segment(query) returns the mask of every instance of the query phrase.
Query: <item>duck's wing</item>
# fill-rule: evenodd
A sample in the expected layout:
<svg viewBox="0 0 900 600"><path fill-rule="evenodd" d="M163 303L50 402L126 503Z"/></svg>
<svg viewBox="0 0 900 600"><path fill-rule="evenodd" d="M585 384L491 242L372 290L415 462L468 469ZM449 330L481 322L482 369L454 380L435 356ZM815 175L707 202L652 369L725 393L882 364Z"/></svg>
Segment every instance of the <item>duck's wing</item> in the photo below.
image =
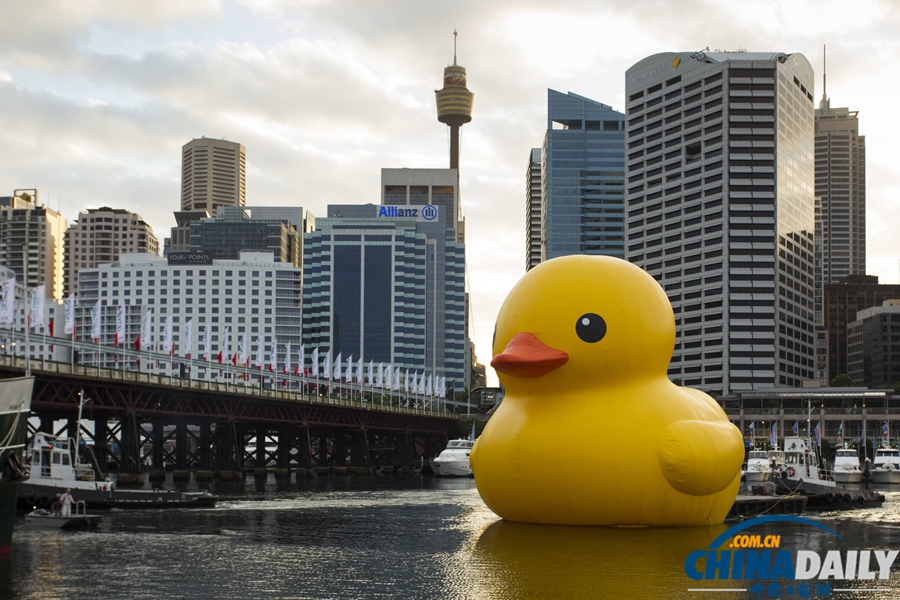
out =
<svg viewBox="0 0 900 600"><path fill-rule="evenodd" d="M661 433L658 443L658 459L664 478L678 491L695 496L704 496L721 491L731 483L739 473L743 457L743 439L737 428L728 421L683 420L672 424Z"/></svg>

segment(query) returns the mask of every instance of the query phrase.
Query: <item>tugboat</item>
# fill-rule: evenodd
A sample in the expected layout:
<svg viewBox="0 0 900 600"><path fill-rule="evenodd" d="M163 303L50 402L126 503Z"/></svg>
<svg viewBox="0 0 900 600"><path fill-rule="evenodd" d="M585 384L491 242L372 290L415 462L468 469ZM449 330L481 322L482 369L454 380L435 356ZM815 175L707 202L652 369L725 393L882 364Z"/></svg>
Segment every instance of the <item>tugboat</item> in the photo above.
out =
<svg viewBox="0 0 900 600"><path fill-rule="evenodd" d="M48 508L57 497L69 489L76 502L83 502L87 508L194 508L215 506L219 498L206 491L189 492L174 490L122 490L92 466L79 464L78 442L64 436L55 437L42 432L36 432L30 448L30 473L28 478L20 484L18 492L18 506L25 509ZM81 411L86 400L81 392L76 432L81 430Z"/></svg>
<svg viewBox="0 0 900 600"><path fill-rule="evenodd" d="M9 555L16 507L16 500L20 481L28 475L23 465L23 452L25 445L26 428L30 410L34 378L29 376L19 378L0 380L0 556Z"/></svg>

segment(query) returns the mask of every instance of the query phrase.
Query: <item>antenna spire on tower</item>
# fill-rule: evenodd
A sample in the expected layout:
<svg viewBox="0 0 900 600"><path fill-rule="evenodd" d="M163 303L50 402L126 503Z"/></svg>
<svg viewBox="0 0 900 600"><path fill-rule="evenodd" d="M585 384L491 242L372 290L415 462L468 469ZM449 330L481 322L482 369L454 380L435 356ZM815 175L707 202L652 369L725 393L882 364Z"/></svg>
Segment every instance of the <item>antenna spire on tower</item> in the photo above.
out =
<svg viewBox="0 0 900 600"><path fill-rule="evenodd" d="M456 65L457 63L457 39L458 33L456 29L454 29L454 55L453 64Z"/></svg>
<svg viewBox="0 0 900 600"><path fill-rule="evenodd" d="M826 45L823 44L823 89L822 104L822 108L826 108L827 98L827 86L826 63Z"/></svg>

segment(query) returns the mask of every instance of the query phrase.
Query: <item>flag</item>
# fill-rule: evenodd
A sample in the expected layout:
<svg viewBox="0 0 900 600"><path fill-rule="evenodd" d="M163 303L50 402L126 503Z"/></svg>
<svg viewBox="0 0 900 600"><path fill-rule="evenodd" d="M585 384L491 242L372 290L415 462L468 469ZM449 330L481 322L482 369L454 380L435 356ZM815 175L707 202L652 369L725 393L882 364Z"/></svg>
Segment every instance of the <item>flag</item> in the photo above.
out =
<svg viewBox="0 0 900 600"><path fill-rule="evenodd" d="M291 361L290 357L291 353L291 342L287 342L286 347L285 362L283 368L283 373L288 375L291 371Z"/></svg>
<svg viewBox="0 0 900 600"><path fill-rule="evenodd" d="M206 323L204 326L203 335L203 343L204 349L203 356L203 360L209 361L211 355L210 328L210 324Z"/></svg>
<svg viewBox="0 0 900 600"><path fill-rule="evenodd" d="M317 346L313 351L311 355L311 359L312 375L315 379L319 377L319 351Z"/></svg>
<svg viewBox="0 0 900 600"><path fill-rule="evenodd" d="M37 286L32 292L31 301L31 328L37 328L45 326L44 320L46 293L46 285Z"/></svg>
<svg viewBox="0 0 900 600"><path fill-rule="evenodd" d="M889 445L889 422L884 422L882 429L883 430L882 437L882 444L886 446Z"/></svg>
<svg viewBox="0 0 900 600"><path fill-rule="evenodd" d="M472 427L470 435L469 441L474 442L475 442L476 437L475 436L475 422L473 421Z"/></svg>
<svg viewBox="0 0 900 600"><path fill-rule="evenodd" d="M372 359L368 364L367 383L370 387L374 385L374 363Z"/></svg>
<svg viewBox="0 0 900 600"><path fill-rule="evenodd" d="M75 293L72 293L64 302L64 310L65 316L64 333L68 335L74 335L75 331ZM0 313L2 313L2 302L0 302Z"/></svg>
<svg viewBox="0 0 900 600"><path fill-rule="evenodd" d="M183 354L187 359L191 358L193 342L193 319L190 319L185 325L183 331L183 336L184 340L183 347Z"/></svg>
<svg viewBox="0 0 900 600"><path fill-rule="evenodd" d="M404 389L405 393L409 393L410 389L409 371L407 367L405 372L404 383Z"/></svg>
<svg viewBox="0 0 900 600"><path fill-rule="evenodd" d="M342 360L342 351L337 356L334 361L334 368L333 377L339 384L342 379L342 369L343 365Z"/></svg>
<svg viewBox="0 0 900 600"><path fill-rule="evenodd" d="M247 336L245 333L241 338L239 342L239 347L238 351L240 364L245 367L248 365L249 358L248 351Z"/></svg>
<svg viewBox="0 0 900 600"><path fill-rule="evenodd" d="M752 421L749 426L750 432L750 442L749 442L751 449L755 444L755 421Z"/></svg>
<svg viewBox="0 0 900 600"><path fill-rule="evenodd" d="M419 381L419 385L418 394L420 395L424 395L425 393L425 372L423 369L423 372L420 377Z"/></svg>
<svg viewBox="0 0 900 600"><path fill-rule="evenodd" d="M440 383L440 397L442 398L446 398L446 377L442 375Z"/></svg>
<svg viewBox="0 0 900 600"><path fill-rule="evenodd" d="M394 373L393 384L392 388L395 392L400 390L400 368L396 366Z"/></svg>
<svg viewBox="0 0 900 600"><path fill-rule="evenodd" d="M277 368L277 337L274 337L272 345L270 349L269 365L268 370L271 372L275 372Z"/></svg>
<svg viewBox="0 0 900 600"><path fill-rule="evenodd" d="M357 364L357 372L356 376L357 382L361 386L364 382L363 367L363 360L361 356Z"/></svg>
<svg viewBox="0 0 900 600"><path fill-rule="evenodd" d="M792 430L794 436L798 436L799 434L798 421L795 421Z"/></svg>
<svg viewBox="0 0 900 600"><path fill-rule="evenodd" d="M345 379L346 383L352 384L352 370L353 366L352 355L350 355L347 360L347 364L346 368Z"/></svg>
<svg viewBox="0 0 900 600"><path fill-rule="evenodd" d="M173 334L173 315L168 315L164 323L163 338L163 351L167 354L172 355L174 351Z"/></svg>
<svg viewBox="0 0 900 600"><path fill-rule="evenodd" d="M151 348L151 325L153 309L151 307L145 314L142 320L140 336L139 337L141 348Z"/></svg>
<svg viewBox="0 0 900 600"><path fill-rule="evenodd" d="M15 277L0 282L0 291L2 291L2 297L0 297L0 323L5 324L9 324L14 322L15 288Z"/></svg>
<svg viewBox="0 0 900 600"><path fill-rule="evenodd" d="M294 372L295 375L299 375L305 371L305 345L301 345L298 351L298 362Z"/></svg>
<svg viewBox="0 0 900 600"><path fill-rule="evenodd" d="M379 363L377 372L377 376L375 384L379 388L383 387L383 363Z"/></svg>
<svg viewBox="0 0 900 600"><path fill-rule="evenodd" d="M220 351L218 355L218 362L221 364L230 360L229 327L225 327L223 331L222 342L220 346Z"/></svg>
<svg viewBox="0 0 900 600"><path fill-rule="evenodd" d="M817 445L821 446L820 425L821 424L817 424L814 430L814 432L816 440Z"/></svg>
<svg viewBox="0 0 900 600"><path fill-rule="evenodd" d="M99 299L91 310L91 320L92 324L91 329L91 337L95 343L99 343L101 335L101 329L102 307L101 302Z"/></svg>
<svg viewBox="0 0 900 600"><path fill-rule="evenodd" d="M839 448L843 446L843 437L842 433L843 425L843 421L842 421L839 427L837 438L837 445Z"/></svg>
<svg viewBox="0 0 900 600"><path fill-rule="evenodd" d="M777 423L773 423L771 428L770 439L770 444L773 449L777 448Z"/></svg>
<svg viewBox="0 0 900 600"><path fill-rule="evenodd" d="M255 365L258 370L261 370L263 366L263 342L261 336L257 336L257 349Z"/></svg>
<svg viewBox="0 0 900 600"><path fill-rule="evenodd" d="M331 367L332 369L332 363L331 348L327 352L323 362L323 379L330 380L332 376Z"/></svg>
<svg viewBox="0 0 900 600"><path fill-rule="evenodd" d="M113 346L118 347L120 343L124 345L125 343L125 307L123 304L119 304L117 308L116 319L116 330Z"/></svg>

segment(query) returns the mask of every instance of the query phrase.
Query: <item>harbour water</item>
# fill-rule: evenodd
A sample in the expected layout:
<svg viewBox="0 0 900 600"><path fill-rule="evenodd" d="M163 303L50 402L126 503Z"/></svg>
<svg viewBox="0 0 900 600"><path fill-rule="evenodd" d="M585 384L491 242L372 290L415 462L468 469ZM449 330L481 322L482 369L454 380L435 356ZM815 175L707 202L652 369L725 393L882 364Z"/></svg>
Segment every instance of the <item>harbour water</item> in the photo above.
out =
<svg viewBox="0 0 900 600"><path fill-rule="evenodd" d="M472 479L443 479L415 476L324 477L283 485L273 481L212 486L224 498L215 509L119 511L108 512L98 530L65 532L34 529L18 518L11 559L0 561L0 598L30 599L131 598L441 598L456 599L580 598L766 598L771 597L900 598L900 561L887 581L832 581L828 594L801 596L799 588L780 587L780 597L771 590L734 592L727 589L751 589L747 580L693 580L685 575L685 560L691 551L705 548L728 527L672 529L547 527L502 522L481 502ZM810 516L843 537L847 547L837 544L831 532L799 523L775 523L756 533L780 533L783 547L821 551L845 548L900 549L900 493L886 492L887 502L880 509ZM862 587L887 591L843 592L835 590Z"/></svg>

